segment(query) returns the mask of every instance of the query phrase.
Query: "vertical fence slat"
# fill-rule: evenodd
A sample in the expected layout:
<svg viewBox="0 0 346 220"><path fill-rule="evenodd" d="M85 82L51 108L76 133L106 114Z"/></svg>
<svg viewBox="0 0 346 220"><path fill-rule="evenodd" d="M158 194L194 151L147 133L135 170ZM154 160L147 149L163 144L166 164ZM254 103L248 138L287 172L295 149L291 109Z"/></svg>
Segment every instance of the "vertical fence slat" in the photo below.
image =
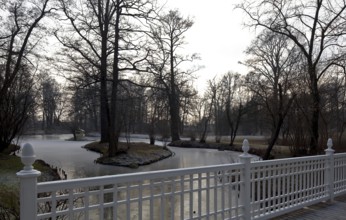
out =
<svg viewBox="0 0 346 220"><path fill-rule="evenodd" d="M113 219L117 219L118 211L118 185L116 184L114 184L113 189L113 208L112 206L113 210ZM89 200L88 198L87 202Z"/></svg>
<svg viewBox="0 0 346 220"><path fill-rule="evenodd" d="M230 220L233 216L233 209L232 211L233 205L233 201L231 200L233 200L232 196L234 196L234 195L232 187L232 185L235 181L236 183L236 179L233 183L233 175L234 175L230 170L229 176L230 174L229 179L230 177L229 182L230 180L229 184L230 183L228 187L228 191L229 191L228 195L229 203L228 203L230 210L229 218ZM210 217L206 218L209 219L209 218Z"/></svg>
<svg viewBox="0 0 346 220"><path fill-rule="evenodd" d="M154 181L152 180L150 180L150 187L149 185L150 189L150 219L153 220L154 218L154 196L153 198L154 194L154 188L153 190Z"/></svg>
<svg viewBox="0 0 346 220"><path fill-rule="evenodd" d="M99 210L100 216L100 220L103 220L104 218L104 185L101 185L99 188L99 199L100 203Z"/></svg>
<svg viewBox="0 0 346 220"><path fill-rule="evenodd" d="M74 204L73 199L74 201L73 192L74 191L71 187L71 189L68 189L69 192L68 201L69 206L68 204L69 210L68 208L69 212L69 219L72 220L74 219L74 215L73 211L74 207ZM102 200L101 202L103 202Z"/></svg>
<svg viewBox="0 0 346 220"><path fill-rule="evenodd" d="M160 183L160 198L161 202L160 205L161 203L160 212L160 219L165 219L165 216L164 216L166 209L165 194L165 190L166 184L165 186L165 181L163 178Z"/></svg>
<svg viewBox="0 0 346 220"><path fill-rule="evenodd" d="M210 211L210 202L209 204L210 198L210 172L207 172L206 175L206 201L207 201L206 204L206 213L207 219L209 219Z"/></svg>
<svg viewBox="0 0 346 220"><path fill-rule="evenodd" d="M138 219L141 220L142 220L143 210L142 208L143 204L143 199L142 201L143 193L143 189L142 184L144 184L140 181L138 184L139 189L138 208Z"/></svg>
<svg viewBox="0 0 346 220"><path fill-rule="evenodd" d="M185 191L184 186L185 176L180 176L180 193L181 191L180 196L180 219L183 220L184 218L184 203L185 203L184 199L184 195Z"/></svg>
<svg viewBox="0 0 346 220"><path fill-rule="evenodd" d="M176 182L173 178L171 181L172 186L171 195L171 200L170 198L171 204L171 219L175 219L175 203L176 187L177 189L176 184Z"/></svg>
<svg viewBox="0 0 346 220"><path fill-rule="evenodd" d="M303 185L304 169L303 165L300 161L299 166L300 164L299 168L300 166L299 171L300 169L299 178L299 198L300 196L299 202L302 203L303 201L303 192L304 188Z"/></svg>
<svg viewBox="0 0 346 220"><path fill-rule="evenodd" d="M193 189L194 191L193 182L193 178L194 178L193 174L190 174L189 177L190 183L189 181L190 187L189 202L189 209L190 219L194 218L193 217L193 200L194 202L193 195Z"/></svg>
<svg viewBox="0 0 346 220"><path fill-rule="evenodd" d="M224 213L225 207L225 197L224 193L225 185L226 178L225 175L225 171L222 171L221 174L221 181L222 179L220 191L221 191L221 211L222 209L221 218L224 219L225 219Z"/></svg>
<svg viewBox="0 0 346 220"><path fill-rule="evenodd" d="M198 173L198 216L201 216L202 214L202 200L203 202L201 189L202 187L202 174L200 173Z"/></svg>
<svg viewBox="0 0 346 220"><path fill-rule="evenodd" d="M52 198L51 205L52 203L51 207L51 211L53 219L56 219L57 216L56 215L57 199L56 197L57 193L58 192L55 191L51 192L51 200Z"/></svg>
<svg viewBox="0 0 346 220"><path fill-rule="evenodd" d="M217 185L218 181L217 173L215 170L214 175L214 219L217 219L217 212L218 208L217 204L218 200Z"/></svg>

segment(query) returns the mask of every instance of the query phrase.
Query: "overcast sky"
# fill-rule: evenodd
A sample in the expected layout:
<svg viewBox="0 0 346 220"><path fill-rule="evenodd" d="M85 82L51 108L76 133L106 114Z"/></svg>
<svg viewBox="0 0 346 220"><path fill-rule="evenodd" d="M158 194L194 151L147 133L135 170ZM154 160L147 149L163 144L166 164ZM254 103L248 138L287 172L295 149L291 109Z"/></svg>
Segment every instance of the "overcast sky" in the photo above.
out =
<svg viewBox="0 0 346 220"><path fill-rule="evenodd" d="M242 0L215 0L211 1L203 0L160 0L164 4L166 1L166 8L173 9L178 8L182 15L192 17L195 23L191 29L186 34L186 40L188 44L184 46L187 51L200 54L202 60L200 62L205 68L201 70L196 74L199 78L196 85L199 90L204 90L206 85L206 80L213 78L216 74L221 75L229 71L239 72L245 75L246 69L237 61L243 61L245 56L243 52L250 43L256 33L242 26L244 19L244 14L238 9L234 9L235 4Z"/></svg>

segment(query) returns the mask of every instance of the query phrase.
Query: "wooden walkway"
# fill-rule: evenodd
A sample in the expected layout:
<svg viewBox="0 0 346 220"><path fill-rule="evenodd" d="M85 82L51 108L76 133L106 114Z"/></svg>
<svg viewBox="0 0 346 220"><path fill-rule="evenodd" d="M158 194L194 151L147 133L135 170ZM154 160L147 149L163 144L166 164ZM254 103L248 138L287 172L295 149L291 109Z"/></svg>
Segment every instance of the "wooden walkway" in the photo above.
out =
<svg viewBox="0 0 346 220"><path fill-rule="evenodd" d="M315 205L309 206L304 208L284 215L274 218L276 220L346 220L346 194L333 199L336 201L332 202L325 202L319 203Z"/></svg>

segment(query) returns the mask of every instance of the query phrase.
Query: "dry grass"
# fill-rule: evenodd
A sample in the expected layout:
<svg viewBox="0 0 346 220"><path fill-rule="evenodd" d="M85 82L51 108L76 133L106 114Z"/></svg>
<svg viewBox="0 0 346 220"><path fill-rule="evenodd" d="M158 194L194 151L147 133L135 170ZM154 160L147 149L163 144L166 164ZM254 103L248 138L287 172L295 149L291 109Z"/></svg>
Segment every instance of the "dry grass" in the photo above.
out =
<svg viewBox="0 0 346 220"><path fill-rule="evenodd" d="M6 148L5 148L3 152L1 153L4 154L11 154L19 150L20 150L20 146L19 145L11 144Z"/></svg>
<svg viewBox="0 0 346 220"><path fill-rule="evenodd" d="M262 157L264 154L268 146L268 142L267 138L265 138L257 136L241 136L236 138L234 142L234 150L241 152L242 152L242 149L241 149L243 142L245 138L249 141L250 149L250 153L257 155ZM285 158L292 157L292 153L289 146L277 145L275 145L272 150L271 153L272 158L278 159L281 158ZM224 136L221 140L221 144L228 145L230 141L229 138L224 138ZM215 144L215 139L211 137L211 138L208 139L208 143L211 144Z"/></svg>

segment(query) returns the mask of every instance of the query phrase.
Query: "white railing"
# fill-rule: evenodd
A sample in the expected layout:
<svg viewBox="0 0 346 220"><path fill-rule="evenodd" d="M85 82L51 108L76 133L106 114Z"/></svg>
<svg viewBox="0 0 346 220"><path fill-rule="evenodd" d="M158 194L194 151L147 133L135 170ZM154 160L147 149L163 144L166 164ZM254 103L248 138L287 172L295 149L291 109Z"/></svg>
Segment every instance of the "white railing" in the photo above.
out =
<svg viewBox="0 0 346 220"><path fill-rule="evenodd" d="M333 200L334 196L346 193L346 154L335 154L329 139L326 155L274 160L251 162L251 157L248 153L248 141L244 139L243 148L244 153L240 157L240 163L203 167L149 172L78 179L37 183L37 177L41 174L31 166L35 159L31 144L24 145L22 160L25 165L24 169L17 174L20 178L21 183L20 214L22 220L43 219L166 219L267 219L325 200Z"/></svg>

